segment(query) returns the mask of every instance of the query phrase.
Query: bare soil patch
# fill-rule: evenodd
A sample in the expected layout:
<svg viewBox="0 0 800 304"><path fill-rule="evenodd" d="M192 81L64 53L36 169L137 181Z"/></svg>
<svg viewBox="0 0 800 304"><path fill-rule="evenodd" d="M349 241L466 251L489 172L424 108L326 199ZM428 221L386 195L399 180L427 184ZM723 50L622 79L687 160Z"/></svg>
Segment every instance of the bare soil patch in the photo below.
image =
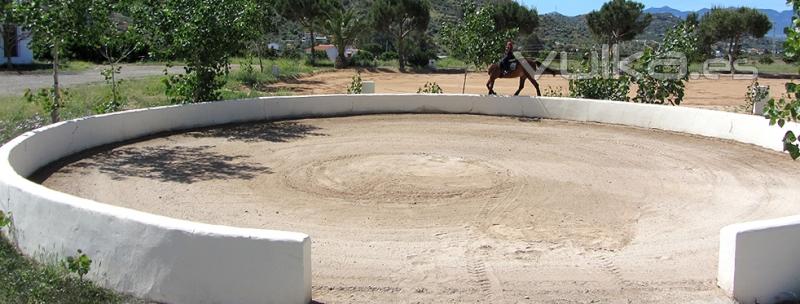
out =
<svg viewBox="0 0 800 304"><path fill-rule="evenodd" d="M687 86L686 95L683 105L687 106L734 112L742 112L747 88L753 80L735 79L728 75L720 75L718 79L707 79L703 78L689 81ZM401 73L388 70L383 70L379 72L361 71L363 80L376 82L376 93L415 93L427 82L436 82L441 86L445 93L461 93L464 80L464 74L433 74ZM291 91L297 94L344 94L356 70L340 70L333 72L319 74L287 82L278 83L270 86L274 91L279 89ZM561 76L544 75L540 79L542 92L549 88L568 96L569 81ZM470 73L467 79L466 93L477 94L488 94L485 86L488 76L484 73ZM794 81L789 79L759 79L760 84L770 86L772 96L778 98L786 94L785 83ZM498 79L495 89L499 94L512 95L517 89L519 83L517 79ZM526 87L521 94L531 96L536 95L536 91L530 83L526 83Z"/></svg>

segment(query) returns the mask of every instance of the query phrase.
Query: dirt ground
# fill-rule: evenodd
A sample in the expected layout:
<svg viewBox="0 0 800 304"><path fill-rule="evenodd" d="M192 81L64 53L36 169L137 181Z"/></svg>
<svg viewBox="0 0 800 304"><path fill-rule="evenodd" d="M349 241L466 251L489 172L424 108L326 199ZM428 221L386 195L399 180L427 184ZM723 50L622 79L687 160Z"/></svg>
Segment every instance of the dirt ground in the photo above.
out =
<svg viewBox="0 0 800 304"><path fill-rule="evenodd" d="M710 79L702 78L688 81L686 95L683 105L688 106L735 112L742 112L745 101L747 86L751 84L752 80L746 79L736 79L723 75L716 79ZM427 82L435 82L441 86L445 93L461 93L464 80L464 74L427 74L401 73L390 70L382 70L378 72L362 71L362 80L367 81L375 81L377 93L414 93ZM343 70L334 72L324 73L287 82L270 85L270 90L287 90L300 94L338 94L345 93L356 72L352 70ZM540 80L542 92L549 91L560 92L565 95L569 95L569 81L561 76L543 75ZM466 93L484 94L488 92L485 86L488 76L484 73L471 73L467 79L466 88ZM772 95L778 98L786 94L785 83L793 81L786 79L759 79L760 84L770 86ZM517 90L519 83L518 79L499 79L496 84L495 90L500 94L511 95ZM536 95L535 88L528 82L521 95Z"/></svg>
<svg viewBox="0 0 800 304"><path fill-rule="evenodd" d="M326 303L730 303L715 285L720 227L738 222L779 217L800 212L799 204L792 204L800 194L799 164L781 154L743 144L666 132L615 126L558 121L458 115L383 115L263 123L207 129L153 139L81 155L42 174L44 185L67 193L148 212L207 223L305 232L312 237L313 298Z"/></svg>

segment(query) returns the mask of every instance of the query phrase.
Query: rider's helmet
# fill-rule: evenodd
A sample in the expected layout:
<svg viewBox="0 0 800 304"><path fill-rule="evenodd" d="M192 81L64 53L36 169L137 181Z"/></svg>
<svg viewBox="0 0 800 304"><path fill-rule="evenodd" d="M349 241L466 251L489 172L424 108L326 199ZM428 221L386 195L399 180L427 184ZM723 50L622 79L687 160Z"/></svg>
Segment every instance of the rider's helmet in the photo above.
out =
<svg viewBox="0 0 800 304"><path fill-rule="evenodd" d="M509 51L513 50L513 42L509 40L506 45L506 50Z"/></svg>

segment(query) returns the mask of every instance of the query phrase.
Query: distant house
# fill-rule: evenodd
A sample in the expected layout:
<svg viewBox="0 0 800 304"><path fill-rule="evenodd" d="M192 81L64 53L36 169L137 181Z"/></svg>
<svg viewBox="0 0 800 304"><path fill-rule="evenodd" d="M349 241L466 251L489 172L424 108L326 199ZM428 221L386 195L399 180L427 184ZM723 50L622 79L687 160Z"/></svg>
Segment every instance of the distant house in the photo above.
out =
<svg viewBox="0 0 800 304"><path fill-rule="evenodd" d="M0 64L7 64L7 60L10 58L12 64L32 64L34 60L32 50L28 47L31 40L30 35L19 27L14 25L3 25L0 34L0 56Z"/></svg>
<svg viewBox="0 0 800 304"><path fill-rule="evenodd" d="M282 45L280 43L272 42L267 45L268 49L274 50L276 51L280 51L282 49Z"/></svg>
<svg viewBox="0 0 800 304"><path fill-rule="evenodd" d="M338 55L338 50L335 45L329 44L321 44L323 45L318 45L314 47L314 51L321 51L325 52L327 56L331 61L335 61ZM351 57L357 53L359 50L352 47L347 47L345 50L345 57ZM306 53L311 53L311 48L305 49Z"/></svg>

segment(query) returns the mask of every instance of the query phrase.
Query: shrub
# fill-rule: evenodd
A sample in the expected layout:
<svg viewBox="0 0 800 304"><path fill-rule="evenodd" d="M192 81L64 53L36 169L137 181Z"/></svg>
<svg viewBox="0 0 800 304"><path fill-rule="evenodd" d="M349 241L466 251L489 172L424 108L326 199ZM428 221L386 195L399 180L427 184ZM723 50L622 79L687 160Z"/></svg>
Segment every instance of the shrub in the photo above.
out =
<svg viewBox="0 0 800 304"><path fill-rule="evenodd" d="M624 101L628 101L629 99L628 94L630 90L630 81L625 75L618 78L607 78L599 75L591 78L574 80L570 80L569 87L571 97L607 100Z"/></svg>
<svg viewBox="0 0 800 304"><path fill-rule="evenodd" d="M426 83L423 88L419 88L417 93L436 94L440 94L444 93L440 86L435 82L426 82Z"/></svg>
<svg viewBox="0 0 800 304"><path fill-rule="evenodd" d="M363 85L360 73L357 73L357 74L353 76L352 81L347 90L347 94L362 94L363 90Z"/></svg>
<svg viewBox="0 0 800 304"><path fill-rule="evenodd" d="M407 59L409 64L416 67L426 67L429 63L429 59L435 59L436 55L433 51L429 50L423 50L417 49L411 52L410 52Z"/></svg>
<svg viewBox="0 0 800 304"><path fill-rule="evenodd" d="M764 56L759 59L759 63L764 65L768 65L776 63L775 62L774 60L771 56L767 55L765 56Z"/></svg>
<svg viewBox="0 0 800 304"><path fill-rule="evenodd" d="M548 97L564 97L564 93L563 92L562 87L555 87L549 86L543 90L542 95Z"/></svg>
<svg viewBox="0 0 800 304"><path fill-rule="evenodd" d="M90 271L92 260L84 253L79 249L76 255L68 257L64 260L63 265L69 272L77 274L81 280Z"/></svg>
<svg viewBox="0 0 800 304"><path fill-rule="evenodd" d="M769 90L763 90L759 89L760 85L758 79L754 79L752 83L747 87L747 91L745 97L746 104L745 105L745 111L748 113L752 113L756 103L765 99L769 97Z"/></svg>
<svg viewBox="0 0 800 304"><path fill-rule="evenodd" d="M2 228L10 225L11 223L11 213L9 212L7 216L3 211L0 211L0 228Z"/></svg>
<svg viewBox="0 0 800 304"><path fill-rule="evenodd" d="M384 51L384 47L379 44L375 43L367 43L358 48L362 51L367 51L373 54L378 54L383 52Z"/></svg>
<svg viewBox="0 0 800 304"><path fill-rule="evenodd" d="M399 57L398 53L394 51L388 51L383 53L379 56L379 60L386 61L397 60Z"/></svg>
<svg viewBox="0 0 800 304"><path fill-rule="evenodd" d="M375 60L375 56L373 53L366 50L360 50L354 54L350 60L350 65L358 67L374 67L376 64Z"/></svg>

